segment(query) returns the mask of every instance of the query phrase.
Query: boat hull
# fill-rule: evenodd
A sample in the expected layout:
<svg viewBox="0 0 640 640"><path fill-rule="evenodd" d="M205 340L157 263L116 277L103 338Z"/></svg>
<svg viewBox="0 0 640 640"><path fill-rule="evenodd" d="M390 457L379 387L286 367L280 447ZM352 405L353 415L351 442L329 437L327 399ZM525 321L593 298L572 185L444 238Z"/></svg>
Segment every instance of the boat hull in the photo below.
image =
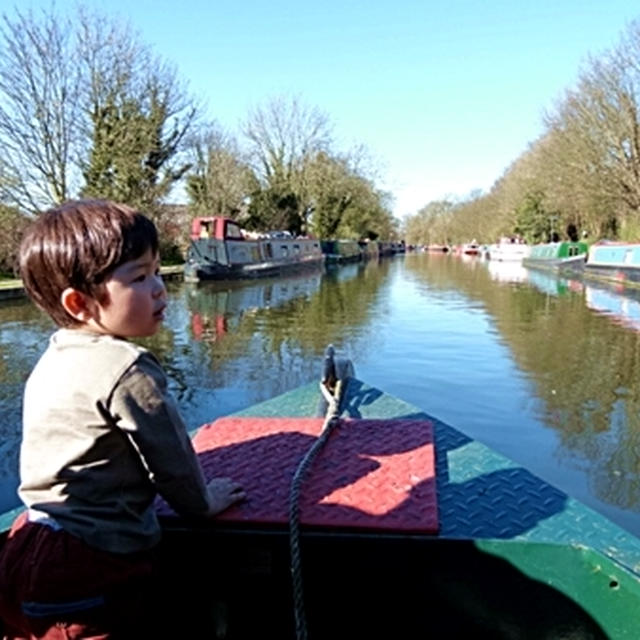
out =
<svg viewBox="0 0 640 640"><path fill-rule="evenodd" d="M321 243L322 251L325 256L325 260L327 264L342 264L359 261L365 258L363 249L357 241L343 240L323 240Z"/></svg>
<svg viewBox="0 0 640 640"><path fill-rule="evenodd" d="M491 638L563 637L563 629L571 628L575 638L640 637L640 578L633 568L640 564L640 541L596 513L489 448L415 408L357 380L349 380L343 415L359 418L424 419L433 422L436 455L439 533L415 534L327 526L303 527L300 540L306 623L311 637L467 637L480 632ZM296 637L288 527L232 522L194 529L175 519L164 520L166 557L169 561L167 578L170 583L189 584L196 570L204 577L219 576L208 595L213 598L228 586L229 628L236 628L239 637ZM314 383L241 412L237 416L275 416L304 417L318 414L319 392ZM359 452L362 460L377 461L376 466L399 453L383 438ZM343 476L349 474L342 463L335 461ZM193 599L184 592L187 612ZM199 588L192 598L203 596Z"/></svg>
<svg viewBox="0 0 640 640"><path fill-rule="evenodd" d="M184 269L184 278L186 282L196 282L206 280L247 279L268 277L310 269L317 269L323 266L324 258L318 241L309 239L285 239L254 241L236 240L196 239L191 241Z"/></svg>
<svg viewBox="0 0 640 640"><path fill-rule="evenodd" d="M592 277L610 281L636 285L640 285L640 244L614 243L604 243L591 245L585 267L586 275Z"/></svg>
<svg viewBox="0 0 640 640"><path fill-rule="evenodd" d="M359 474L336 459L332 484L339 489L375 476L380 467L412 452L421 442L399 448L387 429L410 420L431 422L434 443L439 532L427 534L337 526L302 525L299 538L301 581L292 580L292 533L287 526L241 518L194 522L172 515L161 515L164 534L158 556L158 611L169 637L297 638L303 622L310 638L443 637L539 638L565 638L570 628L572 638L640 638L640 540L498 453L418 409L356 379L349 379L339 411L343 418L387 421L384 435L372 431L366 444L353 451ZM304 418L325 414L317 384L310 384L235 414L236 418ZM200 451L199 455L238 455L256 474L250 452L273 464L272 474L281 473L280 456L291 442L299 446L301 434L292 431L289 440L278 436L269 456L262 455L267 438L251 438L242 451L230 442L220 449ZM410 516L423 502L418 492L395 507L399 515ZM0 527L6 528L14 513L0 517ZM390 477L384 485L369 491L371 496L395 481ZM318 496L317 504L326 506L328 495Z"/></svg>
<svg viewBox="0 0 640 640"><path fill-rule="evenodd" d="M531 247L529 256L523 258L522 263L525 267L550 271L566 275L578 275L583 274L588 248L585 242L557 242L530 246Z"/></svg>
<svg viewBox="0 0 640 640"><path fill-rule="evenodd" d="M531 249L529 245L513 243L514 244L504 244L490 245L487 252L489 260L505 262L521 262L530 255Z"/></svg>

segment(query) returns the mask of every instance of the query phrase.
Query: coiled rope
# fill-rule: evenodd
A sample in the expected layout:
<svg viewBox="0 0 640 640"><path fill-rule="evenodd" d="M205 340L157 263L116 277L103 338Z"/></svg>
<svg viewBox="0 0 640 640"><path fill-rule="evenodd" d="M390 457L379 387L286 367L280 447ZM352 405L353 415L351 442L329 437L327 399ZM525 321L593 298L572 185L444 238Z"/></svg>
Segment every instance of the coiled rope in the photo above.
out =
<svg viewBox="0 0 640 640"><path fill-rule="evenodd" d="M317 455L326 443L332 431L339 423L340 406L343 390L343 381L338 379L335 384L335 388L333 394L328 390L324 382L320 382L320 389L328 405L321 433L299 464L294 475L291 486L289 508L289 528L290 556L296 636L297 640L307 640L307 632L301 564L300 543L300 508L299 501L302 484L309 468Z"/></svg>

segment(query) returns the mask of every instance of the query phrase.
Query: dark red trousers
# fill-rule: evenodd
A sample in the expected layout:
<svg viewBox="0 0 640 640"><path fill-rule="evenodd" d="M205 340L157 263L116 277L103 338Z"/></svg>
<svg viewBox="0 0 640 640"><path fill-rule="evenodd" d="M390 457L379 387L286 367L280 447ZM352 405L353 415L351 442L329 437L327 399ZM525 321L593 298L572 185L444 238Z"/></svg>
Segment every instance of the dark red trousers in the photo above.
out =
<svg viewBox="0 0 640 640"><path fill-rule="evenodd" d="M15 521L5 545L0 553L0 618L4 623L4 639L40 639L55 640L83 638L136 638L155 637L151 630L154 613L151 609L151 584L152 562L150 553L134 554L114 554L94 549L75 536L42 524L28 522L24 512Z"/></svg>

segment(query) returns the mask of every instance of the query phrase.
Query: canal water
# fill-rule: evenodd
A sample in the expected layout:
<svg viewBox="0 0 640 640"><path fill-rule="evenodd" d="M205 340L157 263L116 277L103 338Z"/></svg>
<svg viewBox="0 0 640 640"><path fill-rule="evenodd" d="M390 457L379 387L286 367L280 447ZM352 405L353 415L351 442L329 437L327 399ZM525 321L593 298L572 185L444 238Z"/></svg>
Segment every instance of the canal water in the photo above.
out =
<svg viewBox="0 0 640 640"><path fill-rule="evenodd" d="M155 337L143 341L163 362L189 429L319 378L324 348L333 342L339 354L352 358L358 377L410 403L496 449L640 536L640 298L631 292L580 281L562 280L515 265L446 255L414 253L374 262L331 268L322 273L256 282L192 284L167 282L170 304L164 327ZM27 300L0 302L0 511L16 505L17 466L22 391L26 377L46 345L54 325Z"/></svg>

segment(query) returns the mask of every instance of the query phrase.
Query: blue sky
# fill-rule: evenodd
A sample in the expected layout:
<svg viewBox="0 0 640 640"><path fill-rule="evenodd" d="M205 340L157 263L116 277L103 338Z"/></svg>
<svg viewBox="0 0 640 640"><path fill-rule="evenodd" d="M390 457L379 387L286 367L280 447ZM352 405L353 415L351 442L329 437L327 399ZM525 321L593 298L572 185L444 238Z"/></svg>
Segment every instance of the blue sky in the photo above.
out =
<svg viewBox="0 0 640 640"><path fill-rule="evenodd" d="M290 94L325 112L333 123L338 149L364 144L379 163L381 178L378 184L395 194L394 213L400 217L413 213L433 199L464 196L474 189L486 190L542 131L542 115L577 79L580 66L589 54L597 55L617 43L628 22L640 17L640 6L629 0L486 0L394 0L345 1L241 0L236 2L215 0L88 0L82 3L128 20L148 45L176 66L192 92L206 102L208 116L235 133L250 110L276 95ZM22 0L19 8L49 6L49 2ZM72 9L76 2L57 0L57 9Z"/></svg>

